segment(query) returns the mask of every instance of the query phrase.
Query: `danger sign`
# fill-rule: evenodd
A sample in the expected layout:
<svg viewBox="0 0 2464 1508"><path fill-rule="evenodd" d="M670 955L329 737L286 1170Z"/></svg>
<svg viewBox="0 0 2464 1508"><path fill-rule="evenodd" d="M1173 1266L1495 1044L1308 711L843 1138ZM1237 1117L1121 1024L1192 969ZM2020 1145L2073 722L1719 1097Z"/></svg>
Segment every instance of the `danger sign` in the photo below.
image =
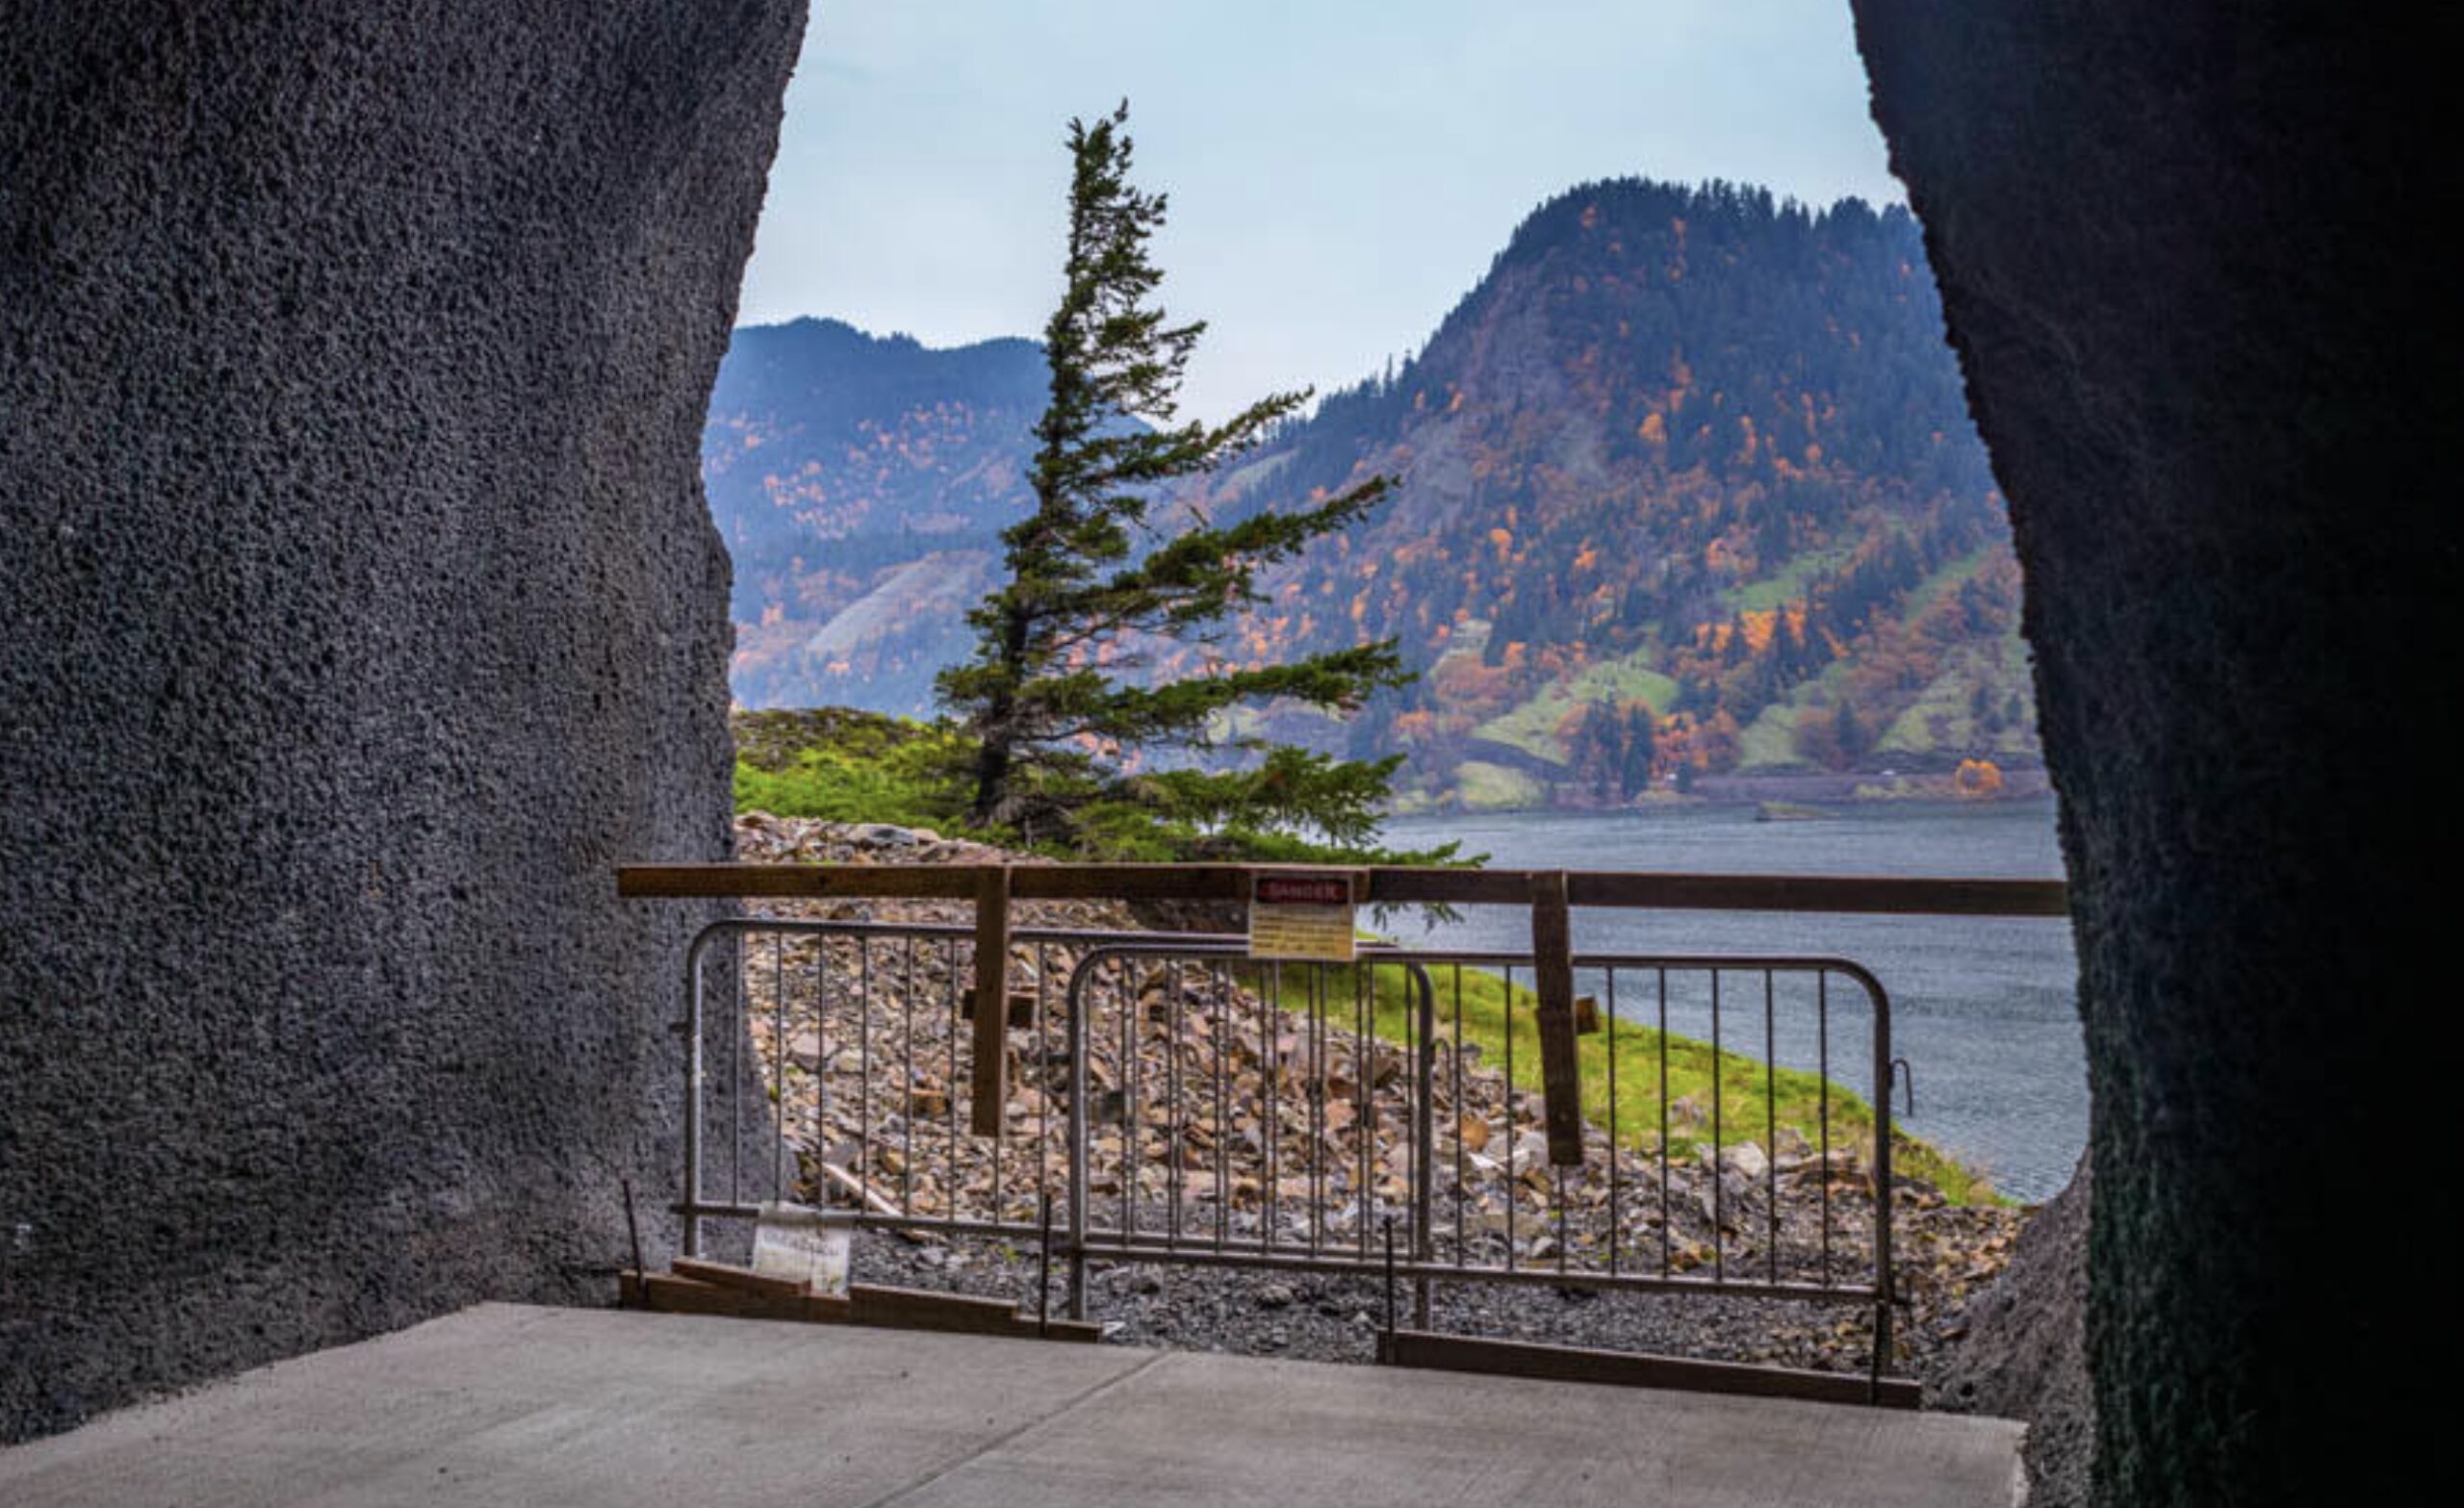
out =
<svg viewBox="0 0 2464 1508"><path fill-rule="evenodd" d="M1349 962L1355 958L1356 899L1351 877L1342 875L1261 873L1253 876L1249 911L1248 951L1250 958Z"/></svg>

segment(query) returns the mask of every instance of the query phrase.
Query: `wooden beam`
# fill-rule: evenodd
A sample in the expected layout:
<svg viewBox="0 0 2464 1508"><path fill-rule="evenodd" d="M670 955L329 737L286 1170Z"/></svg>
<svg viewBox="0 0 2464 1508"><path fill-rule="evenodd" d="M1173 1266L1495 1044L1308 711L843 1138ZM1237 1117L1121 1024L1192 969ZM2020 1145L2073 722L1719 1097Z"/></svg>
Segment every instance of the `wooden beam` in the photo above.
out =
<svg viewBox="0 0 2464 1508"><path fill-rule="evenodd" d="M671 1271L677 1276L714 1286L733 1289L769 1297L801 1297L809 1291L806 1282L773 1276L728 1265L677 1256L671 1263Z"/></svg>
<svg viewBox="0 0 2464 1508"><path fill-rule="evenodd" d="M1567 874L1569 901L1575 907L2060 917L2068 915L2068 890L2062 881L1941 878L1728 875L1578 871ZM633 898L812 898L969 899L977 893L977 870L971 866L763 864L625 865L618 870L618 894ZM1250 869L1238 865L1022 864L1012 870L1012 900L1245 900ZM1387 867L1369 869L1365 904L1527 905L1532 871ZM1315 866L1339 877L1364 873L1345 866Z"/></svg>
<svg viewBox="0 0 2464 1508"><path fill-rule="evenodd" d="M1885 1378L1876 1382L1860 1373L1827 1372L1522 1342L1502 1342L1400 1329L1381 1339L1380 1359L1385 1365L1553 1380L1877 1406L1912 1411L1920 1406L1921 1385L1910 1379Z"/></svg>
<svg viewBox="0 0 2464 1508"><path fill-rule="evenodd" d="M1014 990L1009 993L1007 1003L1007 1025L1014 1029L1033 1026L1037 999L1034 992ZM962 1019L971 1022L975 1020L979 986L971 986L962 993L960 1012Z"/></svg>
<svg viewBox="0 0 2464 1508"><path fill-rule="evenodd" d="M855 1323L886 1327L958 1333L1015 1335L1021 1322L1015 1304L1012 1301L939 1291L857 1284L849 1290Z"/></svg>
<svg viewBox="0 0 2464 1508"><path fill-rule="evenodd" d="M1544 1097L1544 1122L1552 1165L1580 1167L1584 1157L1572 958L1572 942L1567 876L1563 871L1542 871L1529 876L1533 966L1537 998L1535 1017L1539 1037Z"/></svg>
<svg viewBox="0 0 2464 1508"><path fill-rule="evenodd" d="M1006 1002L1011 931L1010 905L1014 871L1007 865L984 866L976 870L975 994L987 1002ZM976 1137L1000 1137L1006 1132L1007 1067L1006 1010L989 1009L976 1012L972 1024L972 1057L970 1089L970 1129Z"/></svg>
<svg viewBox="0 0 2464 1508"><path fill-rule="evenodd" d="M665 1313L792 1320L814 1323L848 1323L853 1316L849 1300L811 1294L768 1295L673 1274L626 1272L621 1277L623 1300L629 1305Z"/></svg>

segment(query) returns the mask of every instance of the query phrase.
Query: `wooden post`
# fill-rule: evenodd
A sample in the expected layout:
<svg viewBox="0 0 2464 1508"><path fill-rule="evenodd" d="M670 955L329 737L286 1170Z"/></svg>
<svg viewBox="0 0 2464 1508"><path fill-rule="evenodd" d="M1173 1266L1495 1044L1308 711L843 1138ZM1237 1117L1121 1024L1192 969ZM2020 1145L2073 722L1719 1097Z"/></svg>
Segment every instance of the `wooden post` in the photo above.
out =
<svg viewBox="0 0 2464 1508"><path fill-rule="evenodd" d="M975 960L976 999L989 1002L1005 1002L1010 945L1011 871L1008 865L984 866L977 871ZM1006 1044L1007 1011L999 1008L973 1011L970 1121L974 1136L998 1137L1004 1133L1008 1053Z"/></svg>
<svg viewBox="0 0 2464 1508"><path fill-rule="evenodd" d="M1563 871L1540 871L1530 875L1534 973L1538 998L1536 1013L1544 1088L1544 1123L1553 1165L1580 1166L1584 1157L1576 1038L1577 1029L1571 952L1571 930L1567 877Z"/></svg>

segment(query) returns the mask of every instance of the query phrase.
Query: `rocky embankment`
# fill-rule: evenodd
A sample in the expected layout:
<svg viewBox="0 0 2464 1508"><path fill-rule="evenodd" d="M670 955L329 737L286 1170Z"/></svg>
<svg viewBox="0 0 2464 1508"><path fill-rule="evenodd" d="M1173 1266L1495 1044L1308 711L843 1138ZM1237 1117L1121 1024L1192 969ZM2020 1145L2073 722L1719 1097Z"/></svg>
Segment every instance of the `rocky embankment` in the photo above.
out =
<svg viewBox="0 0 2464 1508"><path fill-rule="evenodd" d="M1311 1015L1243 968L1130 959L1098 972L1089 1000L1091 1219L1202 1245L1219 1238L1375 1257L1392 1214L1406 1241L1416 1103L1404 1045L1375 1035L1351 998ZM1073 939L1018 947L1011 984L1039 1002L1013 1033L1008 1137L965 1136L968 1031L953 1007L972 968L962 936L874 939L842 934L765 945L744 976L757 1059L776 1079L805 1198L970 1219L1036 1220L1039 1178L1065 1179L1068 1055L1059 1027L1061 988L1091 944ZM1514 1087L1477 1046L1439 1037L1432 1084L1433 1248L1439 1259L1577 1274L1606 1270L1810 1284L1859 1281L1871 1269L1872 1177L1844 1136L1823 1155L1794 1130L1712 1145L1697 1106L1674 1102L1669 1157L1587 1125L1582 1167L1549 1167L1538 1095ZM1871 1357L1871 1313L1857 1305L1588 1291L1565 1285L1436 1284L1431 1322L1468 1333L1833 1369L1861 1369ZM1124 1342L1334 1360L1369 1360L1387 1297L1375 1278L1157 1264L1095 1264L1090 1312ZM1955 1207L1928 1185L1901 1178L1893 1191L1897 1281L1903 1297L1894 1366L1928 1376L1939 1369L1969 1297L2003 1268L2021 1219L2015 1210ZM1031 1241L865 1234L857 1256L864 1279L998 1294L1035 1306L1040 1269ZM962 863L1023 859L920 831L750 816L738 821L738 856L755 861ZM965 902L762 903L764 914L843 922L970 924ZM1136 932L1141 920L1117 902L1022 903L1018 927ZM869 989L869 1027L845 981ZM1049 1302L1064 1302L1056 1266Z"/></svg>

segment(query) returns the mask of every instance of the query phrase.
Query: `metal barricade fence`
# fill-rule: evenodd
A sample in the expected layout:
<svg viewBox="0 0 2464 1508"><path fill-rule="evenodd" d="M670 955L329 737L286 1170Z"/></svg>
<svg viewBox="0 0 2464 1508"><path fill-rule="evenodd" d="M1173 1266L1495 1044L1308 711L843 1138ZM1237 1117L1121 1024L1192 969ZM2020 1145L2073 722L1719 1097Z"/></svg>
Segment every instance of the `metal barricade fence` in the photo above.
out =
<svg viewBox="0 0 2464 1508"><path fill-rule="evenodd" d="M1021 929L1011 935L1007 1084L1000 1137L972 1136L974 931L959 926L741 919L713 924L691 949L684 1244L698 1253L705 1217L751 1217L756 1185L852 1206L857 1224L1037 1242L1066 1266L1071 1316L1086 1318L1090 1260L1232 1265L1399 1278L1424 1326L1432 1282L1467 1281L1855 1303L1872 1308L1878 1369L1891 1342L1888 994L1866 970L1846 958L1579 955L1581 1161L1554 1162L1544 1126L1530 956L1365 949L1353 965L1252 960L1228 937ZM722 942L733 942L735 980L761 1061L709 1072L705 976ZM741 1147L765 1117L776 1148L769 1178L747 1177ZM713 1112L728 1132L723 1159L704 1160ZM1861 1099L1835 1089L1834 1074L1869 1073Z"/></svg>

